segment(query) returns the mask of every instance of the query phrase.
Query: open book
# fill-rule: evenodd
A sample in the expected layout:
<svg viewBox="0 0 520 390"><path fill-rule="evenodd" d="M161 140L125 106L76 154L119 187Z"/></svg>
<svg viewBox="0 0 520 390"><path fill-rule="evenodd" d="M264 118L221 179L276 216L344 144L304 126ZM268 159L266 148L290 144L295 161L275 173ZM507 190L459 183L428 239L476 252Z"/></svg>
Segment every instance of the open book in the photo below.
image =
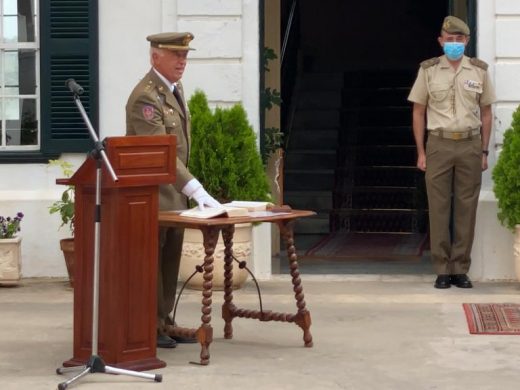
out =
<svg viewBox="0 0 520 390"><path fill-rule="evenodd" d="M248 210L245 208L223 206L221 207L205 207L202 211L197 207L188 210L182 211L179 215L186 217L204 219L216 217L229 217L248 216Z"/></svg>
<svg viewBox="0 0 520 390"><path fill-rule="evenodd" d="M247 216L251 214L248 212L266 211L273 204L268 202L244 201L232 201L232 202L224 204L220 207L216 207L212 208L206 207L201 211L198 207L183 211L179 215L187 217L204 219L216 217L232 217Z"/></svg>

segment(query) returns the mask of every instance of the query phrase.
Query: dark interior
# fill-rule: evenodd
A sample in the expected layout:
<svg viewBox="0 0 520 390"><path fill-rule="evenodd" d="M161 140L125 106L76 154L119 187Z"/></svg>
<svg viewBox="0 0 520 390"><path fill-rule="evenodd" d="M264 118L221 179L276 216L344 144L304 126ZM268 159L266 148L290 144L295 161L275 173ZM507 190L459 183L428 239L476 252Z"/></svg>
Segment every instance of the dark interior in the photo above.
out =
<svg viewBox="0 0 520 390"><path fill-rule="evenodd" d="M286 152L284 179L284 202L296 208L316 210L318 216L303 221L295 228L301 248L310 247L331 233L340 231L364 233L427 234L428 214L423 174L415 168L416 155L411 123L411 106L406 100L421 61L442 54L437 41L443 19L452 4L448 1L382 0L348 1L337 0L297 1L292 18L293 1L282 1L282 35L291 26L282 63L282 128L285 134Z"/></svg>

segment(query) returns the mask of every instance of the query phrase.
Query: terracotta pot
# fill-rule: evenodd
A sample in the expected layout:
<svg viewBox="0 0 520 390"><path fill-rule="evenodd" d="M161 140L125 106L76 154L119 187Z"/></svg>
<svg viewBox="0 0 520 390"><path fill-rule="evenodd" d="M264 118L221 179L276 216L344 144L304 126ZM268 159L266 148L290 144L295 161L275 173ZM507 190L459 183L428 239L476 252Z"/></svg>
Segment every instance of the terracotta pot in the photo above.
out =
<svg viewBox="0 0 520 390"><path fill-rule="evenodd" d="M195 270L197 265L203 265L205 253L204 251L202 234L200 230L196 229L185 229L182 253L179 274L179 280L186 281ZM233 239L233 255L240 261L248 261L251 256L252 224L236 224ZM213 290L224 290L224 245L221 233L214 252L213 286ZM237 262L233 261L233 289L237 289L242 287L248 277L247 269L239 269ZM197 273L190 281L187 285L188 288L202 290L203 278L203 273Z"/></svg>
<svg viewBox="0 0 520 390"><path fill-rule="evenodd" d="M60 240L60 247L63 252L65 260L67 270L69 278L70 287L74 287L74 271L75 257L74 238L68 238Z"/></svg>
<svg viewBox="0 0 520 390"><path fill-rule="evenodd" d="M0 239L0 285L13 286L17 285L21 278L21 244L22 238L18 236L12 238L4 239Z"/></svg>

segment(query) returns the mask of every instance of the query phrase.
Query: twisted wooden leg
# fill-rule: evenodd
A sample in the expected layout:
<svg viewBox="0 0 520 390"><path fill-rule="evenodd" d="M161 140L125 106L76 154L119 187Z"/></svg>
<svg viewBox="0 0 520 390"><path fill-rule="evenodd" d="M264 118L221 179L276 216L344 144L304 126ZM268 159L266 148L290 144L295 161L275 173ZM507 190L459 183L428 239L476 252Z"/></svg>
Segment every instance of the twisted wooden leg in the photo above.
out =
<svg viewBox="0 0 520 390"><path fill-rule="evenodd" d="M200 364L203 365L208 365L210 356L209 351L209 346L212 341L211 313L212 295L213 264L214 258L213 256L217 242L220 229L219 227L209 226L202 229L205 253L204 263L203 267L204 271L203 280L204 278L202 296L202 318L201 316L202 323L197 332L197 340L201 343Z"/></svg>
<svg viewBox="0 0 520 390"><path fill-rule="evenodd" d="M294 244L294 237L293 230L294 220L287 221L285 220L277 222L282 236L286 242L286 248L288 257L291 276L292 276L293 290L295 294L296 303L298 310L294 320L297 325L301 327L304 333L303 339L305 347L312 347L313 345L312 336L310 332L311 318L310 313L306 308L306 304L304 298L303 289L301 282L298 266L296 251Z"/></svg>
<svg viewBox="0 0 520 390"><path fill-rule="evenodd" d="M225 321L224 332L224 337L230 340L233 336L233 332L232 323L234 306L232 302L233 298L232 290L233 278L233 252L232 248L233 244L233 236L235 229L234 225L228 225L222 230L222 234L225 247L224 254L225 254L224 261L225 262L224 269L224 303L222 307L222 317Z"/></svg>

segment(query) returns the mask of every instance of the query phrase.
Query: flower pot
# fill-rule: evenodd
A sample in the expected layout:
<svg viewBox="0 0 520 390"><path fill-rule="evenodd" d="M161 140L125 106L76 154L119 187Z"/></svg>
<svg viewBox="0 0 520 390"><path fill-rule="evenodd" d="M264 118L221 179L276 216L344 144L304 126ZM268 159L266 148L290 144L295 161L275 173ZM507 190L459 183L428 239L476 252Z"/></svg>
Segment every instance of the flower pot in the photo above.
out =
<svg viewBox="0 0 520 390"><path fill-rule="evenodd" d="M21 278L21 245L22 237L14 237L7 239L0 239L0 285L14 286L18 284Z"/></svg>
<svg viewBox="0 0 520 390"><path fill-rule="evenodd" d="M516 225L515 228L514 240L513 247L514 251L515 271L518 280L520 281L520 225Z"/></svg>
<svg viewBox="0 0 520 390"><path fill-rule="evenodd" d="M205 254L203 244L203 237L201 231L197 229L185 229L181 261L180 265L179 276L180 280L186 281L195 270L197 265L203 265ZM240 261L248 261L251 255L252 225L248 223L235 225L235 230L233 238L233 255ZM214 252L213 275L213 290L224 290L224 251L225 247L223 241L221 233ZM247 270L243 269L239 269L237 261L233 261L233 289L241 288L247 279L248 275ZM202 290L203 278L203 273L198 273L188 282L187 287L193 289Z"/></svg>
<svg viewBox="0 0 520 390"><path fill-rule="evenodd" d="M60 247L64 255L67 270L69 278L70 287L74 287L74 271L75 257L74 238L68 238L60 240Z"/></svg>

